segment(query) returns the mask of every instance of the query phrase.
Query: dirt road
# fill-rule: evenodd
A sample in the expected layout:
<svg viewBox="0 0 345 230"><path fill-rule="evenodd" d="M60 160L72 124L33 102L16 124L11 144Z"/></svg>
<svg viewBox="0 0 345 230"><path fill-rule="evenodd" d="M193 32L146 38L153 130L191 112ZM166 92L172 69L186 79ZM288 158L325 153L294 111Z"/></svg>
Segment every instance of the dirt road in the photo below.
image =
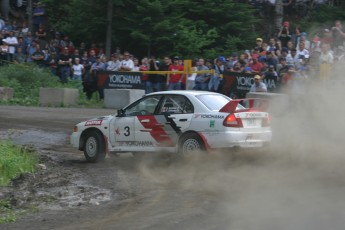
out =
<svg viewBox="0 0 345 230"><path fill-rule="evenodd" d="M42 158L39 171L33 175L25 175L14 182L12 186L0 189L0 198L9 198L18 209L31 210L13 223L0 225L0 229L157 229L206 229L257 230L324 229L341 230L345 225L345 200L343 196L345 189L343 146L339 141L336 149L332 140L319 142L315 134L312 139L301 137L307 132L313 133L313 129L306 131L285 128L290 126L291 118L283 122L273 123L276 135L271 152L258 152L216 153L211 155L199 156L183 161L174 160L163 154L158 154L139 159L127 154L107 158L105 162L100 164L86 164L82 153L68 146L68 136L76 122L96 116L112 114L113 110L99 109L48 108L0 106L0 138L9 138L18 143L38 149ZM295 138L296 130L300 133Z"/></svg>

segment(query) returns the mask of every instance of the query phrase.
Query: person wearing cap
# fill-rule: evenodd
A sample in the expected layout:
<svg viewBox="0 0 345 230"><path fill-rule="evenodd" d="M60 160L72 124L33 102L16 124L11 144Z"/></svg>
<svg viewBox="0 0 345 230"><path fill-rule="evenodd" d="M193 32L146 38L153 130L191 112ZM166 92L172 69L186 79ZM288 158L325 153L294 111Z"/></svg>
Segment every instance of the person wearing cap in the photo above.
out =
<svg viewBox="0 0 345 230"><path fill-rule="evenodd" d="M260 75L255 75L254 78L254 85L253 83L250 89L250 92L267 92L267 87L261 80L261 79Z"/></svg>
<svg viewBox="0 0 345 230"><path fill-rule="evenodd" d="M182 88L182 84L184 80L184 74L176 73L172 73L167 75L167 89L170 90L181 90ZM184 70L183 66L179 64L180 58L177 56L176 55L173 59L173 64L170 65L168 70L173 72L176 71L184 71Z"/></svg>
<svg viewBox="0 0 345 230"><path fill-rule="evenodd" d="M260 52L264 51L263 50L262 45L263 43L263 39L261 38L256 38L256 44L254 48L255 50L257 48L259 51Z"/></svg>
<svg viewBox="0 0 345 230"><path fill-rule="evenodd" d="M269 80L267 79L271 80L275 80L273 81L277 83L278 81L279 83L279 79L278 74L275 70L274 66L272 65L271 64L268 68L268 70L264 72L264 79Z"/></svg>
<svg viewBox="0 0 345 230"><path fill-rule="evenodd" d="M282 26L278 34L278 38L281 42L282 47L287 47L287 43L290 39L291 41L291 35L289 29L289 22L287 21L285 21Z"/></svg>

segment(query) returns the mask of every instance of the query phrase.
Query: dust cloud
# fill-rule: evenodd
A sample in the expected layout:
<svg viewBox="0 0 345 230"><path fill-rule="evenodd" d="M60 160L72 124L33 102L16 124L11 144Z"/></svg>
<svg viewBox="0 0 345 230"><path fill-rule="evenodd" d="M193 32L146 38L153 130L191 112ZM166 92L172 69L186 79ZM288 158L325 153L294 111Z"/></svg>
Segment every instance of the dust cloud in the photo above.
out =
<svg viewBox="0 0 345 230"><path fill-rule="evenodd" d="M284 105L284 112L272 118L273 142L269 149L264 151L243 151L223 153L215 153L207 155L199 154L183 161L176 161L172 163L152 162L142 162L141 171L144 176L153 182L164 186L168 186L183 190L201 192L216 201L216 205L227 225L226 229L243 230L280 230L301 229L305 230L344 229L345 223L345 134L345 108L344 104L345 92L341 77L327 82L320 82L317 78L310 77L302 94L289 95L289 103Z"/></svg>

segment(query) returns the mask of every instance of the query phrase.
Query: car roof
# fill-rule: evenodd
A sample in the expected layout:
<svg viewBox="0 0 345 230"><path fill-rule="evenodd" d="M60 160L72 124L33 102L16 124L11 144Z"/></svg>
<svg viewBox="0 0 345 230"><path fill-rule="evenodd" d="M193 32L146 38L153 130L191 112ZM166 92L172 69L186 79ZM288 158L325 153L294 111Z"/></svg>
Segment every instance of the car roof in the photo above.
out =
<svg viewBox="0 0 345 230"><path fill-rule="evenodd" d="M212 94L216 95L220 95L219 93L207 91L193 90L171 90L169 91L161 91L148 94L144 95L146 96L151 95L171 94L184 95L189 95L193 96L202 95L208 94L208 95Z"/></svg>

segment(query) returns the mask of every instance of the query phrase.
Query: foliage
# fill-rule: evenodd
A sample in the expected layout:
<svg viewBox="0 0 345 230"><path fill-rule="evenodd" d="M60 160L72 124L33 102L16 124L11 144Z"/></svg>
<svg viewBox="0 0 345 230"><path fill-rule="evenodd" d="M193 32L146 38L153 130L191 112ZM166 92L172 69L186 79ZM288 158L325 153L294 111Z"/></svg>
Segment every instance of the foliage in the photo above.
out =
<svg viewBox="0 0 345 230"><path fill-rule="evenodd" d="M38 162L38 157L36 153L28 151L28 150L15 145L8 141L1 140L0 143L0 185L5 185L9 183L13 179L24 173L33 172L35 168L35 166Z"/></svg>
<svg viewBox="0 0 345 230"><path fill-rule="evenodd" d="M113 31L112 35L113 47L122 47L122 51L127 50L140 56L144 56L153 54L158 56L169 55L180 55L184 57L207 56L211 54L228 53L235 50L242 49L256 36L252 29L252 25L259 21L254 15L254 11L249 4L240 3L236 0L204 0L200 1L192 0L134 0L130 1L112 0L114 4L113 15ZM101 43L105 41L107 1L85 0L43 0L46 4L50 23L55 30L60 30L70 36L77 44L81 41Z"/></svg>
<svg viewBox="0 0 345 230"><path fill-rule="evenodd" d="M46 69L39 68L35 65L28 65L21 64L17 65L8 65L0 67L0 86L5 87L9 87L14 89L14 98L7 103L13 104L30 105L38 105L39 91L39 87L61 87L61 85L58 81L58 78L53 76Z"/></svg>
<svg viewBox="0 0 345 230"><path fill-rule="evenodd" d="M0 101L1 104L21 105L30 106L35 106L39 105L39 91L41 87L52 88L75 88L79 89L79 106L90 107L102 107L101 102L97 97L95 93L91 101L87 100L84 93L83 94L81 83L76 81L70 81L66 84L62 84L59 80L57 76L51 74L48 69L40 68L35 65L14 64L12 65L1 66L0 71L0 87L9 87L14 89L14 98L7 101Z"/></svg>
<svg viewBox="0 0 345 230"><path fill-rule="evenodd" d="M9 201L5 200L0 200L0 224L8 222L14 222L16 219L16 215Z"/></svg>

